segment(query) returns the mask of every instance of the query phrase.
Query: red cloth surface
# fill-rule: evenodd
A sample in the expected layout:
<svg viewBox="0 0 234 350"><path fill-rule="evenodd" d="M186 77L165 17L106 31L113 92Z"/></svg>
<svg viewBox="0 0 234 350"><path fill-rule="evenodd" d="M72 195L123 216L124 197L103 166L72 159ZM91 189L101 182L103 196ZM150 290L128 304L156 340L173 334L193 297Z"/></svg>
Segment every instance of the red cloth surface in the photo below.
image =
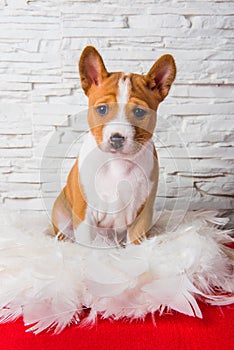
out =
<svg viewBox="0 0 234 350"><path fill-rule="evenodd" d="M232 306L219 307L209 306L202 304L203 320L175 313L173 315L155 316L156 324L154 327L150 316L143 322L135 322L131 323L121 322L114 322L99 320L97 325L92 328L80 328L76 326L72 326L66 329L59 335L54 335L46 333L35 335L31 333L26 333L22 320L0 326L1 341L0 346L1 350L26 350L30 349L37 350L77 350L81 349L100 350L104 349L111 350L121 349L140 350L229 350L234 349L234 321L233 323L234 309Z"/></svg>

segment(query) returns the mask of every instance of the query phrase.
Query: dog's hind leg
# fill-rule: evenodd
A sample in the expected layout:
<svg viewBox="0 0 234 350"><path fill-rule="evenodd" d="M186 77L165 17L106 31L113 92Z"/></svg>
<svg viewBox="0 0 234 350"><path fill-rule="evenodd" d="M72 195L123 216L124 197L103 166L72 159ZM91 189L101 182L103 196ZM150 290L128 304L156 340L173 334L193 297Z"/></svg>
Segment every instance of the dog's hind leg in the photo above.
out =
<svg viewBox="0 0 234 350"><path fill-rule="evenodd" d="M62 191L55 201L52 212L52 223L54 228L54 232L58 239L60 240L68 238L69 239L74 239L73 228L72 216L72 212L64 194L64 191Z"/></svg>

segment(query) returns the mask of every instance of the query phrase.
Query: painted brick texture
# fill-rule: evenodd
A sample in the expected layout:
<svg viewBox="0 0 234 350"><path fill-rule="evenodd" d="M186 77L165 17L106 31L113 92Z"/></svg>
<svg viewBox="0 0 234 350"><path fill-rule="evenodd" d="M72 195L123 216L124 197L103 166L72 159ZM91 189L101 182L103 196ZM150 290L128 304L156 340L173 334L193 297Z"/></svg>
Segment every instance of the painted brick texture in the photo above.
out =
<svg viewBox="0 0 234 350"><path fill-rule="evenodd" d="M0 0L0 173L0 203L3 208L41 210L45 207L50 208L64 181L82 142L83 133L87 129L86 116L87 100L81 89L77 68L78 59L85 45L95 45L102 55L109 71L119 70L142 73L147 72L156 59L167 52L174 55L178 69L177 78L168 98L161 105L158 112L158 124L155 134L161 169L157 203L157 208L187 208L194 209L207 208L228 209L234 206L234 185L233 149L234 135L234 95L233 91L234 77L234 5L233 1L133 0L52 1L46 0Z"/></svg>

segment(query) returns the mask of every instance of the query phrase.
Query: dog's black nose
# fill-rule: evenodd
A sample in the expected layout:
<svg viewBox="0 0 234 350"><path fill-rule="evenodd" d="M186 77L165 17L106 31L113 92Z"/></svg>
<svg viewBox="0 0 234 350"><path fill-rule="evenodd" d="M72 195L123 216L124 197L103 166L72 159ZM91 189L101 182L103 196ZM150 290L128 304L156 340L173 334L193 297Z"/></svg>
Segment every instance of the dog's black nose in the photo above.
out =
<svg viewBox="0 0 234 350"><path fill-rule="evenodd" d="M112 147L116 150L118 150L122 148L125 141L125 137L118 133L113 134L110 138L110 143Z"/></svg>

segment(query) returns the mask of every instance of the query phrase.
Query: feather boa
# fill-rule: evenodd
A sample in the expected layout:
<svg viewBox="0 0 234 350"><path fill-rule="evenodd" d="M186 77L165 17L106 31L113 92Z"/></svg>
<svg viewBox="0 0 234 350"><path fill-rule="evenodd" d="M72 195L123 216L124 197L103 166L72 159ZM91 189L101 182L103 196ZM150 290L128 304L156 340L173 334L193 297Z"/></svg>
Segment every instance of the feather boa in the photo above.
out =
<svg viewBox="0 0 234 350"><path fill-rule="evenodd" d="M26 325L31 326L30 331L36 333L52 329L57 333L61 332L65 327L73 323L87 324L95 322L98 316L117 320L123 318L134 319L139 318L143 319L149 313L154 314L157 310L161 315L164 310L175 310L190 316L203 317L197 302L198 298L212 304L223 305L232 303L234 286L233 277L233 251L225 245L232 241L228 231L218 229L226 223L226 219L216 217L216 212L206 211L188 212L180 223L176 225L179 215L173 215L170 225L171 212L162 212L152 232L152 237L138 246L128 245L124 248L111 246L108 242L102 242L102 250L98 241L93 242L93 247L87 247L69 242L59 241L44 233L50 229L47 215L15 213L7 215L3 213L1 219L2 226L0 236L0 322L8 322L22 316Z"/></svg>

